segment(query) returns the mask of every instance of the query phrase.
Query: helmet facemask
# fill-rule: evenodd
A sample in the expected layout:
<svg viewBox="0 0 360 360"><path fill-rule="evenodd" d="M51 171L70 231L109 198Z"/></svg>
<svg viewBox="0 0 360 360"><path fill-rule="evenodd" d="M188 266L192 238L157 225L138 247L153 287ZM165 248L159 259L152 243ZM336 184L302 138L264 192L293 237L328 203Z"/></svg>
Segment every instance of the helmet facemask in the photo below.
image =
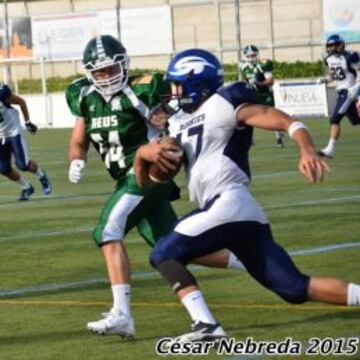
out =
<svg viewBox="0 0 360 360"><path fill-rule="evenodd" d="M333 42L335 43L330 43L326 45L326 49L328 54L331 55L340 55L345 49L345 44L342 42Z"/></svg>
<svg viewBox="0 0 360 360"><path fill-rule="evenodd" d="M112 59L108 57L104 59L99 60L94 63L96 64L91 63L85 64L86 73L88 78L93 84L100 93L105 96L111 96L122 90L126 86L128 81L129 69L129 57L125 54L116 54Z"/></svg>
<svg viewBox="0 0 360 360"><path fill-rule="evenodd" d="M246 62L252 65L256 65L258 61L258 54L256 53L253 53L245 55Z"/></svg>
<svg viewBox="0 0 360 360"><path fill-rule="evenodd" d="M253 45L250 45L246 46L243 53L245 58L246 62L252 65L256 65L258 63L259 59L258 60L259 52L259 51L257 47Z"/></svg>

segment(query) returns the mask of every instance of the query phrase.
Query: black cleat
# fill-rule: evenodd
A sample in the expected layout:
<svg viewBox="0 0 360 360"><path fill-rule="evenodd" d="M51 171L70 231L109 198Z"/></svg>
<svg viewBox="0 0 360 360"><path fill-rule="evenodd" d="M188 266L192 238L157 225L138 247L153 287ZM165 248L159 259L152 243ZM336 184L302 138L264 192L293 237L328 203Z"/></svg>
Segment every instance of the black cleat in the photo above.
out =
<svg viewBox="0 0 360 360"><path fill-rule="evenodd" d="M35 191L33 186L30 184L28 188L23 189L20 194L19 201L27 201L30 197Z"/></svg>
<svg viewBox="0 0 360 360"><path fill-rule="evenodd" d="M227 337L226 333L218 323L214 324L210 324L201 322L202 321L197 321L191 325L191 332L182 335L173 340L177 342L184 343L184 342L207 341L209 342L218 340Z"/></svg>
<svg viewBox="0 0 360 360"><path fill-rule="evenodd" d="M51 182L49 178L45 172L42 172L45 174L39 178L42 188L42 190L45 195L49 195L52 191L52 189Z"/></svg>
<svg viewBox="0 0 360 360"><path fill-rule="evenodd" d="M316 153L320 156L323 157L330 159L334 158L333 157L333 155L324 151L325 150L320 150Z"/></svg>
<svg viewBox="0 0 360 360"><path fill-rule="evenodd" d="M277 138L276 143L276 145L280 148L284 148L285 145L284 142L282 135L281 137Z"/></svg>

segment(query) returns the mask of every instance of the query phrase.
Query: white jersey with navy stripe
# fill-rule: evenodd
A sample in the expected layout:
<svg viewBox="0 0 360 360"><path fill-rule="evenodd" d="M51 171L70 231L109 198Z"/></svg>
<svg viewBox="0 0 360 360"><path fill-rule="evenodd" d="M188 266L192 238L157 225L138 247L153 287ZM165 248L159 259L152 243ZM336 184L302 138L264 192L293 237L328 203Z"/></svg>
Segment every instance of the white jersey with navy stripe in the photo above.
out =
<svg viewBox="0 0 360 360"><path fill-rule="evenodd" d="M15 136L22 133L22 127L19 115L19 112L15 109L11 107L7 108L0 101L0 138L14 137Z"/></svg>
<svg viewBox="0 0 360 360"><path fill-rule="evenodd" d="M246 187L250 180L250 172L248 160L248 150L251 145L252 137L252 127L238 127L236 119L236 110L244 103L257 103L256 92L244 82L238 82L222 88L208 99L194 113L186 113L182 109L169 119L169 128L170 136L178 137L183 147L187 160L186 168L188 176L188 184L191 200L197 202L201 208L206 202L225 191L240 186Z"/></svg>
<svg viewBox="0 0 360 360"><path fill-rule="evenodd" d="M328 68L333 79L337 82L336 89L338 91L352 87L356 83L357 72L356 68L360 65L360 60L359 56L357 52L345 51L341 54L335 55L330 55L325 58L325 63Z"/></svg>
<svg viewBox="0 0 360 360"><path fill-rule="evenodd" d="M12 95L10 88L5 84L0 84L0 138L13 137L21 133L22 131L22 127L18 111L5 101Z"/></svg>

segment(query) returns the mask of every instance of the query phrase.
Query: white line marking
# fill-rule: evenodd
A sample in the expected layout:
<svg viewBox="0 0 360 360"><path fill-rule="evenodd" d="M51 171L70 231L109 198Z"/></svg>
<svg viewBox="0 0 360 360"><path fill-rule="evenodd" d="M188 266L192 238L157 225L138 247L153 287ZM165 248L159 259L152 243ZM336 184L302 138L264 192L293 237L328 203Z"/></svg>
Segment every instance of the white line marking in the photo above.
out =
<svg viewBox="0 0 360 360"><path fill-rule="evenodd" d="M348 202L360 200L360 195L355 195L351 196L342 197L334 198L322 199L299 202L284 204L270 205L264 206L264 209L278 209L291 207L304 206L316 205L330 203L339 201ZM58 236L64 234L70 234L71 230L62 231L49 231L31 232L20 236L18 235L12 235L5 237L0 237L0 242L11 240L18 240L32 238L37 237L50 236ZM69 200L67 199L83 200L91 197L95 197L99 196L110 195L107 193L101 193L97 194L92 194L80 196L81 195L69 195L65 197L60 196L55 200ZM93 230L90 228L84 228L72 231L75 233L90 231ZM0 208L7 207L4 203ZM15 205L22 206L16 203Z"/></svg>
<svg viewBox="0 0 360 360"><path fill-rule="evenodd" d="M93 227L85 227L81 228L73 228L65 230L58 230L48 231L50 230L31 232L27 232L20 235L19 234L2 237L0 238L0 242L13 241L28 239L32 239L46 237L52 237L80 233L84 232L88 232L90 233L92 231Z"/></svg>
<svg viewBox="0 0 360 360"><path fill-rule="evenodd" d="M279 177L292 175L296 175L299 173L296 171L288 171L286 172L282 172L268 173L255 175L254 174L253 179L270 178L275 177Z"/></svg>
<svg viewBox="0 0 360 360"><path fill-rule="evenodd" d="M95 197L101 197L106 195L110 196L111 192L104 192L102 193L97 193L80 195L74 194L70 195L68 194L66 195L34 196L27 202L13 202L1 204L0 208L17 208L27 206L33 207L40 204L43 205L43 201L49 202L52 201L75 201L82 200Z"/></svg>
<svg viewBox="0 0 360 360"><path fill-rule="evenodd" d="M32 287L6 290L0 291L0 297L20 296L24 296L24 295L42 292L58 290L66 290L75 288L84 287L89 285L100 284L107 284L108 280L104 278L97 278L99 279L94 279L70 282L65 283L53 284L48 284ZM351 242L340 244L335 244L309 249L291 251L288 253L292 256L296 256L311 255L321 253L326 253L339 250L360 247L360 241ZM158 272L134 272L132 275L133 278L139 278L139 279L156 276L159 276ZM197 266L192 267L193 270L204 270L208 268Z"/></svg>
<svg viewBox="0 0 360 360"><path fill-rule="evenodd" d="M360 195L352 195L354 196L337 197L333 198L321 199L306 201L292 203L284 204L272 205L264 206L265 209L274 209L290 207L304 206L315 205L330 203L339 201L348 202L360 200Z"/></svg>

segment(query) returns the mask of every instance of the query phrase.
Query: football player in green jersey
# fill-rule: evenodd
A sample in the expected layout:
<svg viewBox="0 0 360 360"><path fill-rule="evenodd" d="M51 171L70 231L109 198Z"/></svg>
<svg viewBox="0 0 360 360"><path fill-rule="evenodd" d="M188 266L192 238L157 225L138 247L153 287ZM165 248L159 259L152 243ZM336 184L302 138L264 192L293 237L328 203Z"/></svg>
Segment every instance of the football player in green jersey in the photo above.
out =
<svg viewBox="0 0 360 360"><path fill-rule="evenodd" d="M240 70L244 81L246 81L256 89L261 103L268 106L274 106L274 96L272 87L274 83L273 70L273 63L270 59L263 62L259 60L259 51L257 47L253 45L249 45L245 47L243 53L246 61L240 61ZM284 145L284 132L275 132L277 145L282 148Z"/></svg>
<svg viewBox="0 0 360 360"><path fill-rule="evenodd" d="M67 87L66 98L70 109L76 120L70 141L69 158L70 163L69 180L77 184L83 176L86 165L86 156L90 143L95 147L112 178L117 182L116 189L105 204L93 234L97 245L101 248L105 261L113 295L113 308L101 319L87 324L88 330L101 334L116 334L128 337L134 335L134 326L130 310L130 272L129 261L123 239L130 229L136 226L142 237L153 247L156 240L171 230L177 218L169 200L173 187L172 182L144 188L138 188L133 169L133 162L137 149L158 134L156 129L150 126L148 121L151 112L159 105L161 98L169 89L161 74L155 74L133 79L129 78L129 59L125 49L119 41L108 35L102 35L89 41L84 51L83 60L87 76L75 81ZM227 251L227 249L203 259L198 259L195 263L217 267L244 268L235 256ZM173 147L153 141L151 147L156 149L156 158L150 159L162 167L165 172L174 166L174 158L168 153Z"/></svg>

